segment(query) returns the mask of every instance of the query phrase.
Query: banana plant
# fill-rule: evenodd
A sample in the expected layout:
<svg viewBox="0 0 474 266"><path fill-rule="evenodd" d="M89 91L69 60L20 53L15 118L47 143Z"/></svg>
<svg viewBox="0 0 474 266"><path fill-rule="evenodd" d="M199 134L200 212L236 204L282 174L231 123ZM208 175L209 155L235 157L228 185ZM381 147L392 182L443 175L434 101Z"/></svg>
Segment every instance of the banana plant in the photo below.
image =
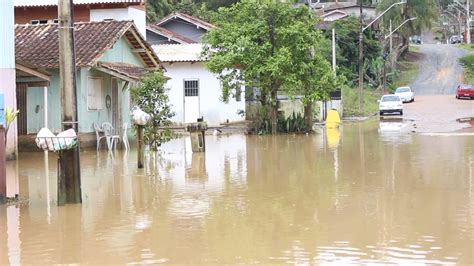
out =
<svg viewBox="0 0 474 266"><path fill-rule="evenodd" d="M17 117L19 113L19 110L14 110L13 108L7 107L5 110L5 144L7 143L7 139L8 133L10 126L15 120Z"/></svg>

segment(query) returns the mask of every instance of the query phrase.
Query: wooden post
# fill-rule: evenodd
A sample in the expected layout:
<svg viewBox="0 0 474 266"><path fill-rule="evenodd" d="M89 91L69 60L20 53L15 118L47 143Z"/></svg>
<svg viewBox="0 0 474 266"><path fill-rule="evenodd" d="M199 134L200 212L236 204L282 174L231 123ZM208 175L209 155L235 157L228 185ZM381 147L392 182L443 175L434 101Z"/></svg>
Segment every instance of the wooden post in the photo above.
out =
<svg viewBox="0 0 474 266"><path fill-rule="evenodd" d="M0 205L5 204L7 200L6 187L6 157L5 136L5 131L4 127L0 124Z"/></svg>
<svg viewBox="0 0 474 266"><path fill-rule="evenodd" d="M78 133L77 120L77 106L76 83L76 68L75 61L74 38L73 9L73 0L59 0L58 6L59 28L59 58L60 80L61 104L62 128L65 130L72 128ZM79 149L79 144L76 148L59 152L58 179L58 206L68 203L82 203L81 192L81 183Z"/></svg>
<svg viewBox="0 0 474 266"><path fill-rule="evenodd" d="M140 168L140 169L144 167L143 163L144 155L143 135L144 126L137 125L137 145L138 149L137 153L138 161L137 160L138 168Z"/></svg>

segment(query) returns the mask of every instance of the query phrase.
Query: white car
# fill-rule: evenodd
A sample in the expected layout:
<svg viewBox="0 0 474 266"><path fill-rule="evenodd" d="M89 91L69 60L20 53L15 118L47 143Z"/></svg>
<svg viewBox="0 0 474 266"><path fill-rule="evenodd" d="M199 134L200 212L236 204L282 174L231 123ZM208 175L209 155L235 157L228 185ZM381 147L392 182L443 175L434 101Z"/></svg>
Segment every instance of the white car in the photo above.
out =
<svg viewBox="0 0 474 266"><path fill-rule="evenodd" d="M414 93L410 87L406 86L407 87L400 87L396 89L395 94L395 95L399 96L402 102L412 102L415 100L415 96Z"/></svg>
<svg viewBox="0 0 474 266"><path fill-rule="evenodd" d="M389 94L387 95L383 95L379 101L379 111L380 115L384 115L386 113L398 113L403 116L403 104L399 96L394 94Z"/></svg>

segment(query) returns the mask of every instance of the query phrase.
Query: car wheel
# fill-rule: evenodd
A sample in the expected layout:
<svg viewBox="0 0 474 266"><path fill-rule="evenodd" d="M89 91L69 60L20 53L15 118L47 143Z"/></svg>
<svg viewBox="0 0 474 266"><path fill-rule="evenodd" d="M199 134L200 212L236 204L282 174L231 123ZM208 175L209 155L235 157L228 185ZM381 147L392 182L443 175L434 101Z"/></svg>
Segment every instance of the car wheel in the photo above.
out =
<svg viewBox="0 0 474 266"><path fill-rule="evenodd" d="M384 113L381 111L378 113L382 116Z"/></svg>
<svg viewBox="0 0 474 266"><path fill-rule="evenodd" d="M454 96L457 98L455 99L459 99L459 96L458 95Z"/></svg>
<svg viewBox="0 0 474 266"><path fill-rule="evenodd" d="M412 98L411 102L414 102L415 100L415 98Z"/></svg>

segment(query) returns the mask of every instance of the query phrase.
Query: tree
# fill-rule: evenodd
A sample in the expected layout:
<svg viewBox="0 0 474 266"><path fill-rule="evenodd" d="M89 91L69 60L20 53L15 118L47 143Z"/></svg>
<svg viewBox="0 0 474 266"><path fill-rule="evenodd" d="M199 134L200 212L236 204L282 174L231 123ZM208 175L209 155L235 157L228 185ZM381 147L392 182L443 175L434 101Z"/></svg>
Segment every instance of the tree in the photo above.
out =
<svg viewBox="0 0 474 266"><path fill-rule="evenodd" d="M267 0L245 0L226 8L220 8L215 18L215 23L218 27L209 32L206 39L207 44L203 54L208 60L206 66L213 72L218 74L223 86L222 96L223 100L227 100L231 97L239 94L242 86L255 87L259 89L261 95L259 99L264 109L268 109L272 134L277 132L277 95L279 91L284 91L291 96L304 89L304 85L309 84L309 80L305 80L312 66L318 64L313 59L310 48L316 48L321 38L319 33L314 26L316 21L308 7L293 8L290 4ZM320 60L325 60L321 57L316 57Z"/></svg>
<svg viewBox="0 0 474 266"><path fill-rule="evenodd" d="M172 131L166 128L171 124L170 120L174 115L168 102L169 100L167 92L165 88L166 78L160 70L146 75L138 84L138 85L131 88L131 94L133 102L139 106L144 112L148 113L151 117L150 121L146 127L144 133L144 143L149 146L152 151L156 151L161 144L170 140L173 138Z"/></svg>
<svg viewBox="0 0 474 266"><path fill-rule="evenodd" d="M186 13L190 15L196 16L202 19L209 20L214 12L220 7L227 7L239 1L237 0L147 0L147 20L150 22L155 22L172 12L178 11Z"/></svg>
<svg viewBox="0 0 474 266"><path fill-rule="evenodd" d="M399 31L401 34L405 44L407 41L409 36L420 33L422 29L430 28L438 16L438 0L411 0L402 5L397 6L388 11L383 18L384 27L388 29L389 21L392 20L392 25L399 25L409 18L417 18L415 20L410 21L402 27ZM384 10L394 3L399 1L397 0L384 0L378 5L378 10Z"/></svg>
<svg viewBox="0 0 474 266"><path fill-rule="evenodd" d="M337 20L333 25L333 27L336 31L337 38L336 39L338 70L338 72L345 76L349 82L354 83L357 81L358 75L357 76L359 66L356 62L358 61L359 49L358 42L360 27L359 19L353 16L343 20ZM372 62L377 60L381 55L382 50L380 42L375 38L371 29L369 27L364 33L364 56L366 62ZM366 72L371 79L376 79L376 76L371 72ZM326 38L331 39L331 29L326 32Z"/></svg>

